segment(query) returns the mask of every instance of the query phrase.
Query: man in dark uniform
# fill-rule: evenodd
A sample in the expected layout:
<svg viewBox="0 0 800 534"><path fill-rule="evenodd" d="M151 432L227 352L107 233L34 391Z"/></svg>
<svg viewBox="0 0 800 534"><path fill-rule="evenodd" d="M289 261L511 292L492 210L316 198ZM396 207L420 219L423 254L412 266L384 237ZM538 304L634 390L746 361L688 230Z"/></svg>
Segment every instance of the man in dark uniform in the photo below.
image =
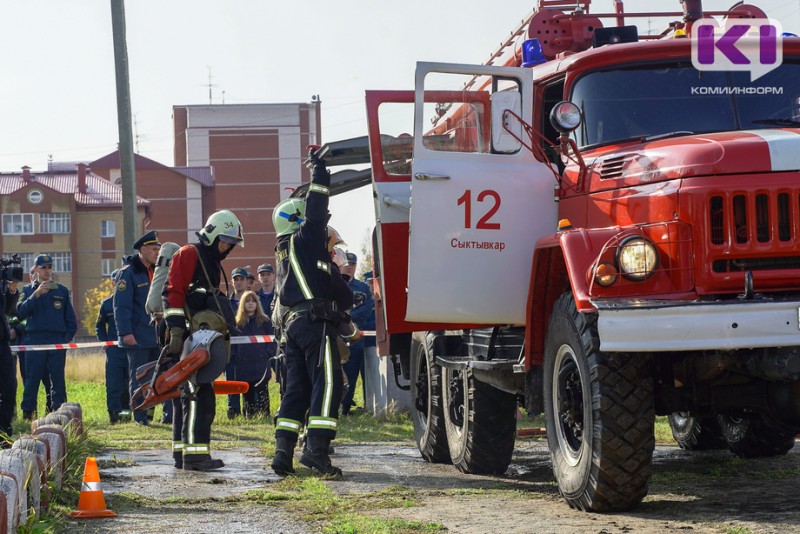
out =
<svg viewBox="0 0 800 534"><path fill-rule="evenodd" d="M25 342L24 333L25 335L25 320L20 318L18 314L10 318L11 327L15 332L13 345L23 345ZM53 412L52 399L52 386L48 371L45 369L42 379L41 384L45 391L45 402L46 413ZM17 353L19 365L20 375L24 384L26 375L25 368L25 351L21 351ZM31 266L29 273L29 285L33 286L37 279L36 267L35 264Z"/></svg>
<svg viewBox="0 0 800 534"><path fill-rule="evenodd" d="M238 309L239 303L244 293L247 289L247 281L249 274L245 268L238 267L231 271L231 279L233 286L233 290L229 295L231 306L235 313ZM227 395L228 408L227 409L227 419L233 419L241 415L241 395ZM236 380L236 364L233 360L226 365L225 374L227 380Z"/></svg>
<svg viewBox="0 0 800 534"><path fill-rule="evenodd" d="M180 355L187 335L187 322L198 312L209 310L219 314L231 330L236 324L227 294L219 291L220 282L225 279L221 262L231 251L236 244L244 245L242 225L234 214L227 210L221 210L211 215L203 228L198 232L199 242L181 247L172 259L164 292L164 318L169 331L168 355ZM176 467L189 470L208 471L224 467L224 461L210 457L210 432L215 413L216 403L212 384L194 384L191 380L182 386L180 402L182 419L178 417L178 406L173 423L173 455Z"/></svg>
<svg viewBox="0 0 800 534"><path fill-rule="evenodd" d="M155 263L161 245L156 231L150 231L138 239L133 246L139 253L123 257L124 264L117 274L113 299L114 318L120 346L126 353L128 361L130 396L132 397L139 384L136 374L139 367L157 359L160 351L155 329L150 323L150 317L145 308L146 301L153 275ZM138 425L149 426L146 410L134 411L134 420ZM171 423L171 403L163 403L164 412L162 422Z"/></svg>
<svg viewBox="0 0 800 534"><path fill-rule="evenodd" d="M25 338L28 345L69 343L77 330L77 322L68 289L52 280L53 262L50 256L42 254L36 257L35 262L37 274L37 281L30 285L23 287L17 309L19 317L26 320ZM48 372L51 380L53 408L57 409L66 400L65 373L66 350L29 351L25 356L26 368L23 397L21 405L24 419L29 420L33 418L37 409L38 389L44 373Z"/></svg>
<svg viewBox="0 0 800 534"><path fill-rule="evenodd" d="M353 321L361 331L375 329L374 304L370 288L367 284L357 279L355 275L358 261L356 254L348 252L346 256L348 264L342 267L342 277L348 281L348 286L353 293L354 307L350 313ZM365 347L375 345L374 336L351 344L349 348L350 352L349 359L343 366L348 383L348 387L343 396L341 411L342 415L349 415L351 408L356 405L353 400L358 378L361 374L363 388L364 374L364 365Z"/></svg>
<svg viewBox="0 0 800 534"><path fill-rule="evenodd" d="M113 294L102 301L96 321L96 336L99 341L113 341L115 345L105 347L106 356L105 373L107 408L111 425L119 422L122 411L129 408L129 403L124 402L123 398L129 400L130 396L128 391L129 377L129 364L126 352L117 345L118 335L114 318L113 301ZM114 271L111 276L112 282L116 281L116 276L119 271Z"/></svg>
<svg viewBox="0 0 800 534"><path fill-rule="evenodd" d="M350 319L341 310L352 308L352 294L331 260L327 245L327 226L330 176L323 161L312 151L309 158L313 166L312 180L305 200L291 198L279 203L273 211L273 222L277 234L276 257L277 273L276 288L285 354L286 379L285 390L276 423L276 453L272 463L273 471L283 476L294 472L291 457L308 410L307 446L300 459L302 464L332 478L341 477L341 470L331 465L328 450L337 430L338 406L342 391L341 365L335 338L338 325Z"/></svg>
<svg viewBox="0 0 800 534"><path fill-rule="evenodd" d="M271 317L272 301L273 301L275 284L275 274L273 266L270 264L263 264L258 266L257 272L259 281L259 289L256 291L265 313Z"/></svg>

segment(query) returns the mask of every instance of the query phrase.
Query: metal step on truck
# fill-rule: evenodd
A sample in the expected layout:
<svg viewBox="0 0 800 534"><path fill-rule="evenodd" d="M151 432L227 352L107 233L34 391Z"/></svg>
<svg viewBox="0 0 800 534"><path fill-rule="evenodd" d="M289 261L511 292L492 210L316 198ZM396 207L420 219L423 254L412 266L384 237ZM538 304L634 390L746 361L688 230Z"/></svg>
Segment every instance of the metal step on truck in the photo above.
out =
<svg viewBox="0 0 800 534"><path fill-rule="evenodd" d="M625 21L631 17L617 1L615 13L590 14L588 2L543 1L485 66L418 63L414 91L368 91L369 148L361 147L361 158L369 160L377 225L373 241L380 355L393 357L412 394L412 417L419 451L428 462L450 462L467 473L503 473L513 458L518 407L544 414L552 463L559 490L570 506L586 511L622 511L636 506L649 491L656 415L668 415L675 439L686 450L725 448L745 458L786 454L795 444L800 415L800 38L784 34L759 8L741 3L727 12L703 13L701 2L684 0L672 23L659 35L643 36ZM355 160L356 149L346 143L338 156ZM335 161L336 145L327 148Z"/></svg>

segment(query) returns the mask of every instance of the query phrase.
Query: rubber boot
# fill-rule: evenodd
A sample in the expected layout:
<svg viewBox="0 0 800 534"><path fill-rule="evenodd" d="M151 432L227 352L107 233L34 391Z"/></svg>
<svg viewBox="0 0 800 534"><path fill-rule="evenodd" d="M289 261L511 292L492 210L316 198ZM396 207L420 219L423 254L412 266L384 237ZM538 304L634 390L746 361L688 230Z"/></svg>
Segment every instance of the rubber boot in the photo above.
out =
<svg viewBox="0 0 800 534"><path fill-rule="evenodd" d="M296 444L296 438L292 439L287 437L276 437L276 451L271 466L274 472L278 475L284 477L295 472L292 463L294 451Z"/></svg>
<svg viewBox="0 0 800 534"><path fill-rule="evenodd" d="M308 448L307 435L307 433L304 433L301 439L302 451L304 454ZM335 453L335 449L332 445L328 445L328 454L331 455Z"/></svg>
<svg viewBox="0 0 800 534"><path fill-rule="evenodd" d="M225 465L223 461L218 459L212 459L210 454L195 454L191 455L183 455L183 469L191 471L210 471L222 468Z"/></svg>
<svg viewBox="0 0 800 534"><path fill-rule="evenodd" d="M183 469L183 455L181 451L174 451L173 454L174 463L174 467L177 469Z"/></svg>
<svg viewBox="0 0 800 534"><path fill-rule="evenodd" d="M331 439L313 436L307 437L307 446L302 455L300 461L302 465L317 471L323 476L330 479L338 479L342 477L342 470L332 465L331 464L328 452Z"/></svg>

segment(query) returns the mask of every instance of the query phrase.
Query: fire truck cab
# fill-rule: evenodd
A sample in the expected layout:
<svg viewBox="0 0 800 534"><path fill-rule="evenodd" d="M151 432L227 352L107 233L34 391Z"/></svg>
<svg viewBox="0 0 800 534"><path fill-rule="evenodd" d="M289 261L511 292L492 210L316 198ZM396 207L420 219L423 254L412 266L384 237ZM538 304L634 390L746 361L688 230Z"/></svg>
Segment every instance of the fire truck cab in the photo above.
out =
<svg viewBox="0 0 800 534"><path fill-rule="evenodd" d="M545 416L554 474L569 506L592 511L619 511L636 506L647 493L653 451L655 415L668 415L676 440L686 449L728 448L741 457L780 455L793 448L800 421L800 38L784 37L781 64L752 81L746 72L699 70L692 63L692 26L703 18L700 2L686 1L679 19L654 40L639 36L618 3L617 13L590 16L588 3L543 1L487 66L418 63L414 91L369 91L367 97L372 183L377 224L373 245L380 354L399 359L398 373L409 382L416 439L423 458L432 462L451 462L466 473L503 473L515 448L517 406ZM718 24L767 18L758 8L741 4L730 12L714 13ZM604 28L601 20L614 18L619 25Z"/></svg>

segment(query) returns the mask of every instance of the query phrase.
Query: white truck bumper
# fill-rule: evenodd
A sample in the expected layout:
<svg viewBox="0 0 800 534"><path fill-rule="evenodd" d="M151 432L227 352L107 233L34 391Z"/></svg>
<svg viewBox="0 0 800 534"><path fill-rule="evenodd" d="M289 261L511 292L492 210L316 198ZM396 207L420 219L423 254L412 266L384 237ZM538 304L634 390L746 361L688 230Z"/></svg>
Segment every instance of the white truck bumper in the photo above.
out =
<svg viewBox="0 0 800 534"><path fill-rule="evenodd" d="M768 347L800 346L800 300L775 301L755 300L718 303L659 301L638 301L598 300L592 302L598 310L598 327L601 350L608 352L649 352L711 350L726 350Z"/></svg>

